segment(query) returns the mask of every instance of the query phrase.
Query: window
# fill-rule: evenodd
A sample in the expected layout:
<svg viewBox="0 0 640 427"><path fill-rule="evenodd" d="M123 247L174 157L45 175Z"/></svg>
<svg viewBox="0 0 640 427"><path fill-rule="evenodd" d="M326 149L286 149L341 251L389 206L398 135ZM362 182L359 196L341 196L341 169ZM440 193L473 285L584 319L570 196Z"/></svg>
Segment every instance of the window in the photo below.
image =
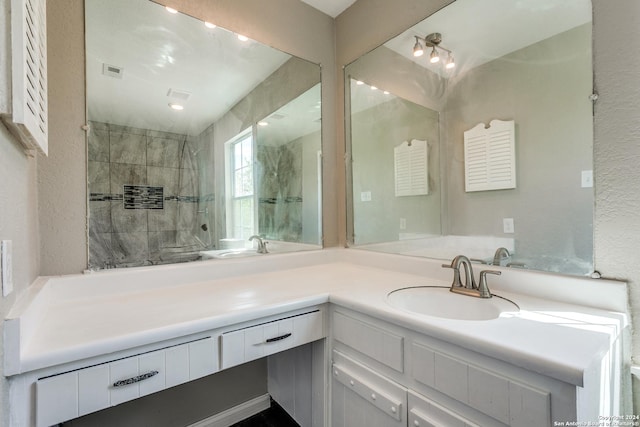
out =
<svg viewBox="0 0 640 427"><path fill-rule="evenodd" d="M246 240L255 233L255 222L254 161L253 138L250 128L227 143L228 168L227 179L228 204L227 211L227 237Z"/></svg>

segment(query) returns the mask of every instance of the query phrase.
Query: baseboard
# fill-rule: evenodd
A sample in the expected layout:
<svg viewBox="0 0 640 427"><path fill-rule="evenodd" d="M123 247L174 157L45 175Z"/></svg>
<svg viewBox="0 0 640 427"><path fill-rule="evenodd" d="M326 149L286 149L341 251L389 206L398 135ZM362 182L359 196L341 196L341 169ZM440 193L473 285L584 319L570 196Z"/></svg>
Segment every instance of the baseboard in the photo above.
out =
<svg viewBox="0 0 640 427"><path fill-rule="evenodd" d="M270 394L265 394L260 396L205 419L193 424L187 427L228 427L260 412L270 407Z"/></svg>

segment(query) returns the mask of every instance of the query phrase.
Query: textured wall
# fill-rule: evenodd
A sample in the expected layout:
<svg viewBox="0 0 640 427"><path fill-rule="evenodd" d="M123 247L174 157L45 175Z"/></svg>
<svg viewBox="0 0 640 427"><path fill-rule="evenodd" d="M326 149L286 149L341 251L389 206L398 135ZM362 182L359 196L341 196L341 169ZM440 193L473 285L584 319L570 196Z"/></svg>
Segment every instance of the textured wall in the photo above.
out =
<svg viewBox="0 0 640 427"><path fill-rule="evenodd" d="M36 159L27 157L22 148L4 126L0 123L0 240L11 240L13 247L13 274L14 292L5 298L0 296L0 319L5 318L16 299L35 279L38 274L38 235L37 210ZM2 366L0 363L0 426L7 425L9 414L7 383L2 373ZM0 320L0 337L2 336L3 322ZM2 344L0 340L0 359L3 353Z"/></svg>
<svg viewBox="0 0 640 427"><path fill-rule="evenodd" d="M596 203L594 223L594 238L595 268L605 276L623 279L629 282L631 308L634 334L632 353L636 364L640 362L640 264L637 253L640 242L640 85L638 74L640 63L640 2L633 1L613 2L602 0L594 0L594 54L595 84L599 97L595 109L595 140L594 144ZM640 413L640 387L636 384L634 398L634 413Z"/></svg>
<svg viewBox="0 0 640 427"><path fill-rule="evenodd" d="M13 278L14 292L6 297L0 296L0 337L3 336L4 319L19 295L26 290L38 275L39 263L37 201L37 159L26 155L22 147L4 125L0 122L0 240L11 240L13 248ZM6 111L11 100L8 93L10 87L11 77L3 66L10 63L9 13L10 1L0 0L0 111ZM8 425L10 410L8 395L8 383L4 376L2 363L0 364L0 426ZM3 344L0 340L0 360L3 360Z"/></svg>

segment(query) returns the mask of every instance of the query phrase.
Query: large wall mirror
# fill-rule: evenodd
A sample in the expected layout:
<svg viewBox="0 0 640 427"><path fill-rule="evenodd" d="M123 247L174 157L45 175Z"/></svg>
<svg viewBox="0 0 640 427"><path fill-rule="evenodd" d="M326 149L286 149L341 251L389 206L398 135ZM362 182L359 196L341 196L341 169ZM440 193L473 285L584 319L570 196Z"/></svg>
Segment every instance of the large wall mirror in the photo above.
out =
<svg viewBox="0 0 640 427"><path fill-rule="evenodd" d="M351 159L348 169L350 243L355 246L380 251L447 259L461 253L483 263L579 275L591 273L593 266L593 193L592 12L590 0L549 0L493 1L458 0L345 67L347 146Z"/></svg>
<svg viewBox="0 0 640 427"><path fill-rule="evenodd" d="M320 248L321 242L321 96L320 67L214 25L166 8L148 0L85 0L87 101L90 128L88 140L89 235L89 267L93 269L138 266L240 256L256 256L264 241L269 253Z"/></svg>

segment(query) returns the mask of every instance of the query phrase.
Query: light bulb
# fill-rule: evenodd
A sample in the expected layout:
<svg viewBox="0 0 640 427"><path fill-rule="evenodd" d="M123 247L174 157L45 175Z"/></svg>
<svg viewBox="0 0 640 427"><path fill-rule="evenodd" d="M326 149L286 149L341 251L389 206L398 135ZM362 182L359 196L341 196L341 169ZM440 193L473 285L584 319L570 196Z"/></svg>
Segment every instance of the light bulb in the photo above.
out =
<svg viewBox="0 0 640 427"><path fill-rule="evenodd" d="M206 21L205 20L204 25L208 28L212 29L216 28L216 25L210 22Z"/></svg>
<svg viewBox="0 0 640 427"><path fill-rule="evenodd" d="M176 14L179 12L176 9L172 8L167 6L167 7L164 8L168 11L167 12L174 14Z"/></svg>
<svg viewBox="0 0 640 427"><path fill-rule="evenodd" d="M246 36L239 34L237 36L239 40L244 42L249 40L250 39Z"/></svg>
<svg viewBox="0 0 640 427"><path fill-rule="evenodd" d="M184 106L179 104L171 103L168 104L171 109L178 111L180 111L184 109Z"/></svg>
<svg viewBox="0 0 640 427"><path fill-rule="evenodd" d="M440 58L435 48L436 47L434 47L430 55L430 62L432 63L436 63L440 61Z"/></svg>
<svg viewBox="0 0 640 427"><path fill-rule="evenodd" d="M445 68L448 69L453 69L455 66L456 65L454 59L452 55L449 55L446 62Z"/></svg>
<svg viewBox="0 0 640 427"><path fill-rule="evenodd" d="M417 37L416 38L416 42L413 49L413 53L414 57L419 57L423 55L424 54L424 50Z"/></svg>

